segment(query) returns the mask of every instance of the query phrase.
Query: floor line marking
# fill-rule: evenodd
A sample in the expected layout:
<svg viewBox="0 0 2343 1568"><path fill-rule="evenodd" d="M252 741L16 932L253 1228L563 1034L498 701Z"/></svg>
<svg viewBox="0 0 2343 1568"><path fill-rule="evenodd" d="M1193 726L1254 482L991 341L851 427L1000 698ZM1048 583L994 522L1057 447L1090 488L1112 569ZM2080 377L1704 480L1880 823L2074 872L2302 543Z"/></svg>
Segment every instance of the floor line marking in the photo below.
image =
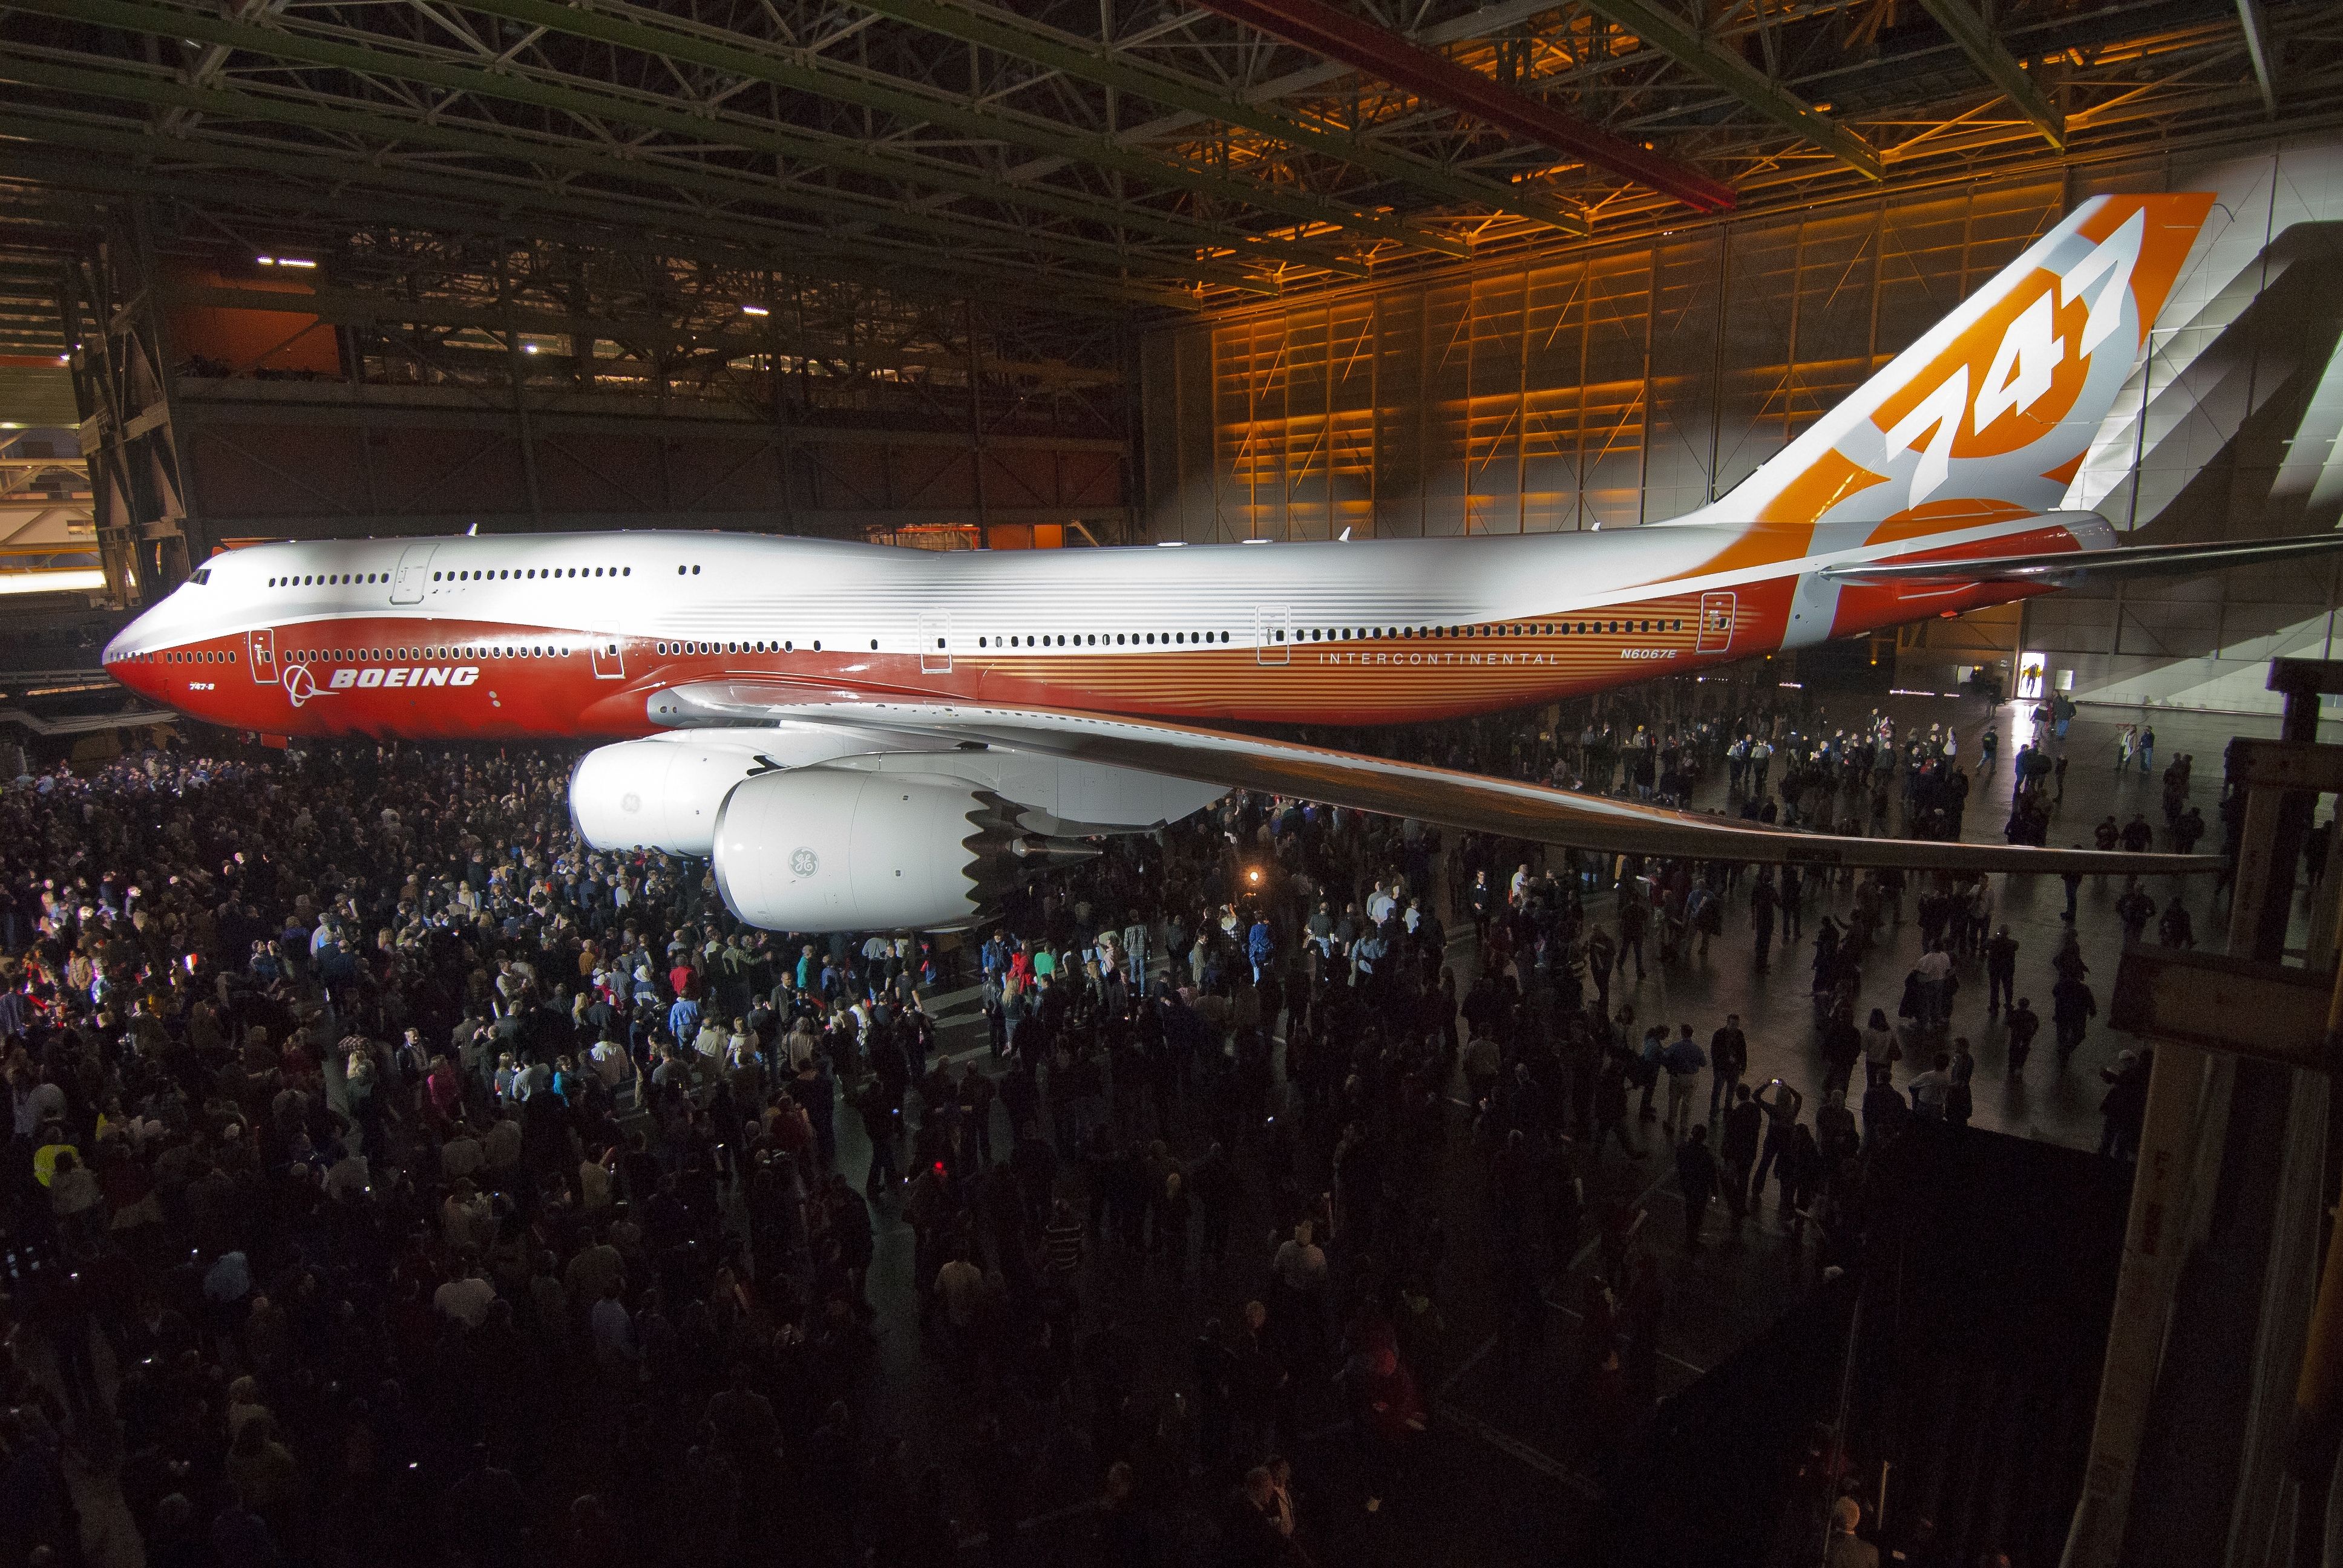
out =
<svg viewBox="0 0 2343 1568"><path fill-rule="evenodd" d="M1603 1238L1599 1233L1586 1242L1572 1259L1564 1273L1575 1273L1600 1247ZM1674 1175L1673 1171L1664 1169L1659 1176L1637 1196L1632 1207L1641 1209ZM1598 1141L1596 1150L1599 1160L1601 1145Z"/></svg>
<svg viewBox="0 0 2343 1568"><path fill-rule="evenodd" d="M1441 1418L1534 1470L1558 1482L1584 1497L1592 1499L1600 1497L1600 1490L1594 1483L1576 1473L1554 1458L1447 1402L1442 1402L1437 1408Z"/></svg>
<svg viewBox="0 0 2343 1568"><path fill-rule="evenodd" d="M1657 1352L1658 1357L1689 1372L1696 1377L1704 1376L1707 1370L1663 1349ZM1549 1309L1574 1321L1583 1322L1584 1314L1565 1305L1551 1294L1542 1294L1542 1300ZM1441 1392L1443 1397L1447 1391L1444 1387Z"/></svg>
<svg viewBox="0 0 2343 1568"><path fill-rule="evenodd" d="M1446 1378L1441 1383L1435 1392L1435 1400L1444 1400L1458 1383L1483 1359L1498 1345L1499 1336L1492 1334Z"/></svg>

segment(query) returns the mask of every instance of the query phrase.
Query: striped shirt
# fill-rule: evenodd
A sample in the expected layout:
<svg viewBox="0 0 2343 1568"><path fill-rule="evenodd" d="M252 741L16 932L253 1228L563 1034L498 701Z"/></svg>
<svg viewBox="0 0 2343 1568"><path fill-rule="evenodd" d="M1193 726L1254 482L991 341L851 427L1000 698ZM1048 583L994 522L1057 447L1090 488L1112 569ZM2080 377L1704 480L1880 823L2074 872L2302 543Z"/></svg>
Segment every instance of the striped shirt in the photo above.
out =
<svg viewBox="0 0 2343 1568"><path fill-rule="evenodd" d="M1042 1251L1048 1272L1058 1275L1070 1275L1079 1270L1084 1254L1085 1236L1083 1224L1078 1218L1070 1217L1053 1221L1043 1231Z"/></svg>

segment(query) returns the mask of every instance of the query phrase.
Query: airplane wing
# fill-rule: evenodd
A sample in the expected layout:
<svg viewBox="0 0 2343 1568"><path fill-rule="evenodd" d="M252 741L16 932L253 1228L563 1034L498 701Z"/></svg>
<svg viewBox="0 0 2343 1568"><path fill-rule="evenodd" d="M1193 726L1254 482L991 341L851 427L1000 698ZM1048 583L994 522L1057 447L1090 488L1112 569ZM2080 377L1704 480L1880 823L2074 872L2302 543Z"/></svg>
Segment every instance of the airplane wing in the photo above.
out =
<svg viewBox="0 0 2343 1568"><path fill-rule="evenodd" d="M2238 566L2270 563L2343 550L2343 531L2261 540L2163 545L1962 558L1944 558L1920 561L1860 562L1824 568L1818 575L1832 581L1873 585L1998 582L2030 582L2057 587L2096 577L2138 577L2190 573Z"/></svg>
<svg viewBox="0 0 2343 1568"><path fill-rule="evenodd" d="M688 684L653 695L649 709L653 722L677 728L798 721L847 725L865 733L893 734L924 750L944 740L957 749L1001 749L1137 769L1215 785L1277 793L1549 844L1594 851L1818 866L1885 867L1963 872L2204 873L2221 869L2219 857L2109 852L1815 834L1411 763L1149 719L1075 711L861 699L780 682L732 679Z"/></svg>

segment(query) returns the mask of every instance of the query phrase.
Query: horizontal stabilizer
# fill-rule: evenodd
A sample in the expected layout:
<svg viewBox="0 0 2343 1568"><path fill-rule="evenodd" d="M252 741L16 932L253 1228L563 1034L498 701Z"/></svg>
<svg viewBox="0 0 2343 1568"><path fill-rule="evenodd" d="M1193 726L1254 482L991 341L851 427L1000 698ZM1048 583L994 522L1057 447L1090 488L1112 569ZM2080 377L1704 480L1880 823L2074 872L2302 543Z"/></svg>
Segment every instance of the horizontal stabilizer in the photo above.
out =
<svg viewBox="0 0 2343 1568"><path fill-rule="evenodd" d="M1821 576L1835 582L1875 585L1957 584L2015 582L2060 587L2094 578L2174 575L2275 562L2343 550L2343 531L2264 540L2165 545L1921 561L1851 563L1822 568Z"/></svg>

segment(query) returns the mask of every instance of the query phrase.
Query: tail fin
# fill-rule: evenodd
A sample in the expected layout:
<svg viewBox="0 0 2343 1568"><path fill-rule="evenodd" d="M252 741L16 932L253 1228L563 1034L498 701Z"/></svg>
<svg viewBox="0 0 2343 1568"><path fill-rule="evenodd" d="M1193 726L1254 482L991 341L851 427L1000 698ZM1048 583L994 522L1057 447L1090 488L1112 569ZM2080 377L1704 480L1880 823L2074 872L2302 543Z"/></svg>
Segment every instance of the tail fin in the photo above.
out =
<svg viewBox="0 0 2343 1568"><path fill-rule="evenodd" d="M2048 511L2058 504L2125 381L2214 201L2210 194L2178 194L2093 197L1742 484L1684 523L1742 525L1766 533L1775 548L1791 555L1915 537Z"/></svg>

